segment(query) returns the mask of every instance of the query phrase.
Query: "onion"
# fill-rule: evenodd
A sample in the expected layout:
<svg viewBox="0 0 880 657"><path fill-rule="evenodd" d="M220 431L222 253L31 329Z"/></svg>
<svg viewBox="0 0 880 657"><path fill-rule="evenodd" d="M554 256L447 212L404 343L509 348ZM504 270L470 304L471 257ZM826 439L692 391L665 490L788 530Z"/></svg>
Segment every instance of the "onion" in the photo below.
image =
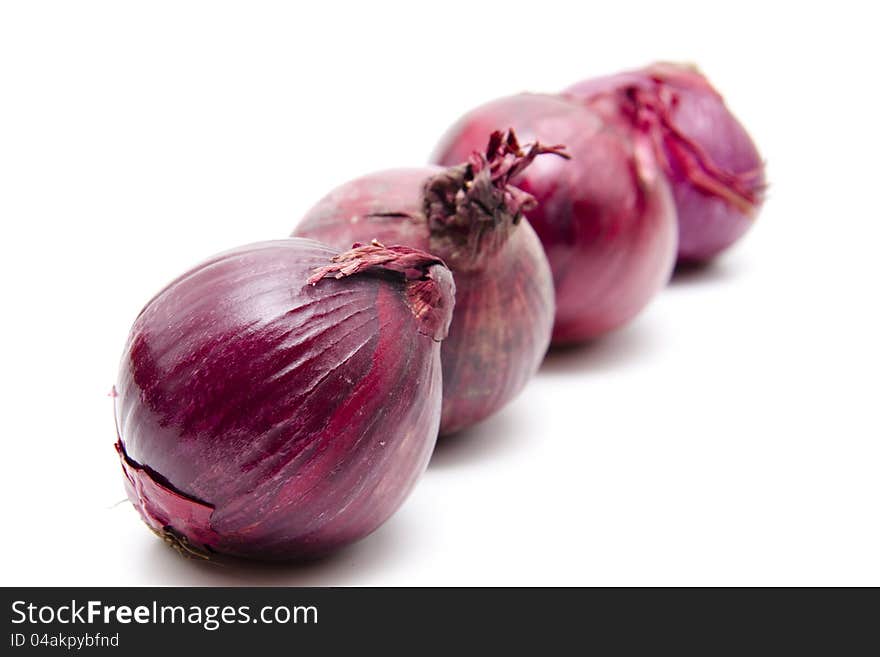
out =
<svg viewBox="0 0 880 657"><path fill-rule="evenodd" d="M311 240L289 239L248 245L213 257L174 281L147 304L134 323L122 359L115 402L119 451L129 496L149 527L177 548L199 555L223 554L262 559L282 559L319 554L361 538L381 525L404 500L428 462L437 434L441 397L440 343L447 331L454 301L452 275L438 258L410 249L372 245L342 253Z"/></svg>
<svg viewBox="0 0 880 657"><path fill-rule="evenodd" d="M472 151L492 125L510 126L525 139L542 139L566 144L573 161L563 162L557 158L541 158L516 181L519 187L537 198L538 205L527 212L528 219L539 235L552 269L556 295L556 312L553 340L555 344L576 342L594 338L620 326L637 314L667 281L675 260L676 238L675 215L668 186L653 159L648 138L613 128L582 104L558 96L521 94L493 101L468 113L445 134L432 158L443 165L459 161Z"/></svg>
<svg viewBox="0 0 880 657"><path fill-rule="evenodd" d="M531 227L522 218L522 212L535 206L533 198L509 184L542 153L561 154L560 147L546 148L536 143L523 152L514 135L493 132L484 156L471 150L461 156L454 167L447 169L436 167L392 170L375 173L343 184L312 207L293 232L341 247L355 240L376 239L385 243L404 244L428 251L443 258L453 272L456 280L456 307L448 337L442 348L443 378L443 406L440 432L445 435L465 428L495 413L520 391L539 366L549 345L553 316L552 276L540 243ZM479 147L484 147L487 130L481 134Z"/></svg>
<svg viewBox="0 0 880 657"><path fill-rule="evenodd" d="M608 119L631 130L653 134L659 159L672 184L679 222L679 261L698 262L709 260L738 240L753 223L762 203L765 182L763 162L751 138L725 105L723 99L696 68L672 64L656 64L643 69L581 82L568 89L567 93L584 100Z"/></svg>

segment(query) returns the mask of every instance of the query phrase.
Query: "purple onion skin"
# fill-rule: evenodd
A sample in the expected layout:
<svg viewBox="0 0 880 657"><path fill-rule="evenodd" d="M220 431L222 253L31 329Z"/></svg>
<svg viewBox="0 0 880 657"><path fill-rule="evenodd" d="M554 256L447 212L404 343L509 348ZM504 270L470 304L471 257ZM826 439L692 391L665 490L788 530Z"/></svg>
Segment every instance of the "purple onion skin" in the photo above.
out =
<svg viewBox="0 0 880 657"><path fill-rule="evenodd" d="M447 171L439 166L377 172L343 184L317 203L299 223L292 234L313 238L342 248L357 240L375 239L386 244L403 244L434 253L443 258L455 275L456 307L449 334L442 347L443 379L443 406L440 434L456 433L492 415L517 395L540 366L549 344L554 312L551 272L540 243L528 222L510 216L490 221L477 246L447 243L432 232L425 210L425 183ZM483 150L491 129L483 132L474 150ZM462 222L465 233L477 228L473 223ZM468 151L455 164L474 156Z"/></svg>
<svg viewBox="0 0 880 657"><path fill-rule="evenodd" d="M540 158L517 179L517 186L535 197L538 205L526 213L544 248L552 270L556 299L556 311L552 339L555 345L582 342L602 335L630 321L668 280L674 265L677 233L670 191L650 152L650 146L628 136L579 103L553 95L521 94L492 101L464 115L442 138L431 159L441 164L455 163L476 147L490 126L510 126L524 140L540 139L565 144L572 161L566 162L556 158Z"/></svg>
<svg viewBox="0 0 880 657"><path fill-rule="evenodd" d="M581 100L610 120L629 129L642 131L647 121L655 132L658 156L671 183L678 215L679 229L678 260L687 264L708 261L735 243L753 224L762 204L765 185L764 164L750 136L726 106L722 97L699 71L692 67L672 64L656 64L646 68L580 82L567 89L566 93Z"/></svg>
<svg viewBox="0 0 880 657"><path fill-rule="evenodd" d="M202 556L223 555L270 560L315 556L359 539L377 528L399 507L428 463L439 425L441 394L440 341L447 331L455 298L451 272L437 259L423 254L415 269L404 274L382 264L343 278L306 282L316 269L328 265L332 273L341 266L329 262L339 251L310 240L288 239L247 245L215 256L174 281L149 302L133 324L122 360L115 402L120 452L128 495L148 526L179 549Z"/></svg>

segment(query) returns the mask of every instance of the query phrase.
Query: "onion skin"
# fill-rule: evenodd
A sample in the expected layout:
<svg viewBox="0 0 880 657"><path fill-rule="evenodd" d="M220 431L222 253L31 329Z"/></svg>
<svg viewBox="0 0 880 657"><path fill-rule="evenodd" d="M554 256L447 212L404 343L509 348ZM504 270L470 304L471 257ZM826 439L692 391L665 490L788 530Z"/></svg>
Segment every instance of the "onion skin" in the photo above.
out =
<svg viewBox="0 0 880 657"><path fill-rule="evenodd" d="M118 443L128 495L150 528L179 549L202 556L224 555L271 560L314 556L362 538L383 523L401 504L426 466L438 432L441 397L440 343L447 331L455 299L451 272L434 256L370 247L340 256L337 250L310 240L288 239L247 245L216 256L174 281L148 303L134 323L122 358L115 401Z"/></svg>
<svg viewBox="0 0 880 657"><path fill-rule="evenodd" d="M441 165L458 161L474 148L491 125L511 126L524 140L540 139L565 144L572 161L566 163L556 158L540 158L516 180L519 187L536 198L537 206L525 213L543 245L552 270L556 297L556 312L552 338L554 344L578 343L600 336L630 321L668 280L674 263L677 233L670 191L652 156L650 144L618 130L581 104L556 95L521 94L492 101L464 115L442 138L431 159Z"/></svg>
<svg viewBox="0 0 880 657"><path fill-rule="evenodd" d="M585 102L608 119L625 128L638 131L650 130L654 133L657 155L671 183L676 204L679 224L679 261L688 264L708 261L735 243L753 224L762 204L766 185L763 161L752 139L726 106L722 97L695 67L662 63L639 70L579 82L564 92Z"/></svg>
<svg viewBox="0 0 880 657"><path fill-rule="evenodd" d="M388 244L405 244L441 256L454 273L456 285L456 307L449 334L442 347L443 379L443 405L440 434L459 432L493 414L515 397L537 370L549 346L554 310L551 272L539 240L522 215L523 208L533 207L535 201L508 183L540 154L562 154L559 147L546 148L536 144L527 152L520 151L515 136L493 133L488 148L484 145L492 130L485 130L475 151L486 149L488 156L466 152L452 168L428 167L377 172L340 185L308 211L292 233L342 247L356 240L375 239Z"/></svg>

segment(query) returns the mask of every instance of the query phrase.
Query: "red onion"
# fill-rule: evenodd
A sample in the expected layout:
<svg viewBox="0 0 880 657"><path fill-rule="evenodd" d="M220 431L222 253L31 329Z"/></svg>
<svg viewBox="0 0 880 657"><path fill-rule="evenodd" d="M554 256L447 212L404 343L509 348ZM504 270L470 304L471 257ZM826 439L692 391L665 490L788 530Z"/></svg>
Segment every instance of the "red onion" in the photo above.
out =
<svg viewBox="0 0 880 657"><path fill-rule="evenodd" d="M567 93L587 101L589 106L617 124L639 132L648 131L653 134L659 159L671 182L677 209L680 233L678 257L680 261L695 262L708 260L734 243L752 225L762 203L765 184L763 161L749 135L728 109L720 95L696 68L672 64L656 64L643 69L581 82L568 89Z"/></svg>
<svg viewBox="0 0 880 657"><path fill-rule="evenodd" d="M406 244L441 256L456 276L456 307L449 333L442 350L443 376L443 406L440 433L456 432L492 414L514 397L538 368L549 345L553 316L553 294L551 273L539 241L529 224L522 220L522 212L535 206L533 198L509 184L541 153L560 154L560 147L545 147L535 144L523 152L514 136L494 132L484 155L470 150L456 161L468 163L445 169L437 167L391 170L368 175L339 186L309 211L293 233L341 247L355 240L377 239L385 243ZM480 137L480 148L491 131L485 130Z"/></svg>
<svg viewBox="0 0 880 657"><path fill-rule="evenodd" d="M435 152L434 161L445 164L459 161L478 145L489 127L499 125L510 126L525 139L540 138L565 144L573 160L565 163L557 158L542 158L521 175L516 184L539 201L526 215L541 239L552 269L556 295L556 312L553 343L570 343L593 338L624 324L639 312L668 279L674 262L676 233L674 210L668 187L652 157L647 139L614 128L581 104L559 96L522 94L493 101L468 113L448 131Z"/></svg>
<svg viewBox="0 0 880 657"><path fill-rule="evenodd" d="M428 462L438 430L441 396L440 343L447 331L455 298L450 271L434 256L401 247L365 246L343 254L311 240L291 239L247 245L213 257L174 281L147 304L134 323L122 359L116 398L118 444L128 495L149 527L176 547L200 555L224 554L263 559L283 559L317 554L361 538L382 524L403 501Z"/></svg>

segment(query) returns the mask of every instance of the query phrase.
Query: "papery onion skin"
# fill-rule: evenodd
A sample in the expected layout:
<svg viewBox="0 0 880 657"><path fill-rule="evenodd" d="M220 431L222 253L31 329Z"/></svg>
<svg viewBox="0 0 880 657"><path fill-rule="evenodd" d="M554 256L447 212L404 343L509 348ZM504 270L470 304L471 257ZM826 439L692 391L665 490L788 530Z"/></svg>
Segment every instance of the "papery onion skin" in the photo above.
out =
<svg viewBox="0 0 880 657"><path fill-rule="evenodd" d="M519 94L490 102L466 114L445 133L431 159L445 165L459 161L477 145L491 126L510 126L522 139L564 143L572 161L566 162L553 158L540 158L517 179L517 186L535 197L538 205L525 214L540 238L552 269L556 298L553 344L577 343L600 336L629 322L668 280L674 263L677 233L670 191L650 152L650 144L618 130L579 103L558 96L538 94Z"/></svg>
<svg viewBox="0 0 880 657"><path fill-rule="evenodd" d="M654 130L658 157L671 182L679 221L678 261L686 263L707 262L735 243L753 224L763 202L766 184L763 160L749 134L727 107L722 97L711 85L702 73L693 66L659 63L643 69L582 81L567 89L566 93L581 100L610 120L634 130Z"/></svg>
<svg viewBox="0 0 880 657"><path fill-rule="evenodd" d="M382 171L350 181L335 189L307 212L292 234L313 238L341 247L355 240L375 239L390 244L406 244L441 256L454 273L456 284L456 310L442 352L444 392L440 434L450 434L465 429L495 413L521 391L542 361L549 344L554 312L551 272L537 236L522 216L523 207L532 207L535 201L511 185L509 180L532 163L537 155L562 153L558 147L533 146L521 152L514 136L485 130L474 150L463 155L452 168L428 167ZM458 198L455 211L448 206L452 198Z"/></svg>
<svg viewBox="0 0 880 657"><path fill-rule="evenodd" d="M115 397L119 450L129 496L150 528L177 547L198 555L223 555L272 560L314 556L357 540L380 526L405 499L430 458L439 425L441 394L440 342L446 334L455 298L451 272L433 255L393 252L390 264L376 261L376 247L362 258L374 258L357 271L347 270L358 257L341 262L338 250L307 239L287 239L249 245L215 256L174 281L148 303L133 324L122 360ZM394 269L402 258L407 267Z"/></svg>

